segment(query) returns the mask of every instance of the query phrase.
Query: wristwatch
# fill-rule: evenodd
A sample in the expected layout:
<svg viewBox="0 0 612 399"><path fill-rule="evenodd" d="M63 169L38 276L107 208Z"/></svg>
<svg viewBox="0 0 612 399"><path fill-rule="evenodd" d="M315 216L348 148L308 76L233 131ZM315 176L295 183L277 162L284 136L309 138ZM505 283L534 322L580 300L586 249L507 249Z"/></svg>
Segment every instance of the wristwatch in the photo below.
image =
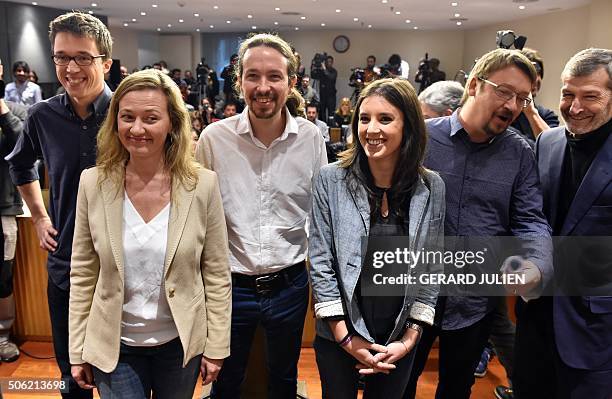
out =
<svg viewBox="0 0 612 399"><path fill-rule="evenodd" d="M415 330L418 332L419 336L421 336L423 332L423 327L420 325L416 323L409 321L406 324L406 328Z"/></svg>

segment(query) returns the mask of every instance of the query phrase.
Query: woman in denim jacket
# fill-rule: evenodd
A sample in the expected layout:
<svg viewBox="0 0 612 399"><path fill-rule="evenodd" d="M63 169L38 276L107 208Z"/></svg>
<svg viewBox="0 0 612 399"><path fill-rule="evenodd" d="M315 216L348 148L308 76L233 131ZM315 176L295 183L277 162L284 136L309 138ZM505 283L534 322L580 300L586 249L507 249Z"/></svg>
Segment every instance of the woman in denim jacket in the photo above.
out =
<svg viewBox="0 0 612 399"><path fill-rule="evenodd" d="M384 79L369 84L359 97L352 123L352 132L358 132L358 138L350 149L341 154L340 161L322 168L314 190L309 242L310 276L314 296L317 334L314 344L324 398L340 399L357 397L358 373L366 375L364 398L400 398L408 381L421 326L433 324L435 306L439 290L438 285L401 284L374 286L372 277L376 272L385 275L385 267L374 270L371 262L363 262L361 238L388 241L391 237L401 236L396 243L412 251L442 247L445 208L444 185L440 176L422 167L427 135L415 90L406 80ZM418 280L416 273L442 273L442 264L400 265L402 272ZM367 259L371 259L373 245L369 245ZM362 295L362 289L369 289L372 294Z"/></svg>

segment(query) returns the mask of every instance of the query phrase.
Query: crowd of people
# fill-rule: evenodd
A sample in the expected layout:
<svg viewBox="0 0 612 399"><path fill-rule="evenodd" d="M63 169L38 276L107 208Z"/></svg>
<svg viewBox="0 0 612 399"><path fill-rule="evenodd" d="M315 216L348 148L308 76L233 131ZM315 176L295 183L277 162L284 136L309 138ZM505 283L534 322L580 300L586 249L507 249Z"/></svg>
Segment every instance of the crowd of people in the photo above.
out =
<svg viewBox="0 0 612 399"><path fill-rule="evenodd" d="M507 371L509 385L495 388L496 398L608 399L612 393L612 296L564 295L558 286L558 270L589 270L596 285L609 283L609 257L566 258L558 254L572 245L571 236L612 236L612 164L612 49L584 49L573 56L563 68L560 107L564 127L553 112L534 103L544 73L543 60L535 50L496 49L480 56L464 86L441 80L418 93L407 80L393 77L364 81L355 104L345 97L336 105L332 56L326 58L317 73L330 81L316 94L292 46L278 36L260 33L243 41L224 72L223 105L206 94L189 107L193 76L162 64L124 75L113 93L104 79L112 64L112 36L102 22L89 14L69 11L50 22L50 37L57 77L65 91L42 102L28 79L29 67L21 62L14 68L15 86L0 84L0 202L3 260L0 278L0 347L1 361L15 360L20 351L8 338L12 313L12 270L21 197L28 204L40 246L48 252L48 298L55 355L61 374L70 384L64 398L92 398L94 386L102 398L192 398L199 373L205 385L212 383L211 398L240 399L256 328L264 329L269 398L295 398L304 320L312 292L316 322L315 354L324 398L354 399L362 382L364 398L414 398L434 340L439 339L437 399L469 399L479 369L495 350ZM524 237L523 248L497 255L492 264L504 277L505 293L517 297L517 325L510 322L505 297L444 295L440 284L434 282L365 294L374 265L370 260L380 242L398 242L414 251L431 246L440 248L448 237ZM351 134L337 162L329 163L330 117L334 126L345 126ZM43 203L36 161L43 158L52 192L49 211ZM420 273L442 274L445 262L435 257L419 264Z"/></svg>

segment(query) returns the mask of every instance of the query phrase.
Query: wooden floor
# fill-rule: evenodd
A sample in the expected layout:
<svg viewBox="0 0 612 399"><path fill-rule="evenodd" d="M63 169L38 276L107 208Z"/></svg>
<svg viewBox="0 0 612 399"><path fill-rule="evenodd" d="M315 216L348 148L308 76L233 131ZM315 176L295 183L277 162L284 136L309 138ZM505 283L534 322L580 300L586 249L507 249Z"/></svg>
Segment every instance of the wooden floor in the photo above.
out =
<svg viewBox="0 0 612 399"><path fill-rule="evenodd" d="M23 353L15 363L0 363L0 377L5 383L7 378L58 378L59 374L54 359L41 360L32 358ZM313 349L309 348L303 348L299 364L299 379L305 381L309 399L321 399L321 389ZM473 389L472 398L477 399L485 399L494 398L493 389L498 385L506 383L505 372L495 357L489 366L489 371L485 378L477 379ZM433 349L425 371L419 382L419 389L417 393L417 399L433 399L437 380L437 366L438 356L437 349ZM51 343L27 342L22 345L22 350L34 356L44 358L53 356ZM3 399L17 399L58 397L59 395L50 393L44 394L23 393L15 394L3 394ZM200 398L201 389L199 383L193 398Z"/></svg>

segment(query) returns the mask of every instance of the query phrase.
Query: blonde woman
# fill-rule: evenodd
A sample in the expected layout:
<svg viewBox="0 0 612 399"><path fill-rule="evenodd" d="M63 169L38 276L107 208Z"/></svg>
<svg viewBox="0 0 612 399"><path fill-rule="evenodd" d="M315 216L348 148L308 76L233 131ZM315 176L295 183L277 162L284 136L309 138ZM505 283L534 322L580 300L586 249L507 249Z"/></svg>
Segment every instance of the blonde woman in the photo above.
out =
<svg viewBox="0 0 612 399"><path fill-rule="evenodd" d="M73 377L82 388L97 388L102 398L182 398L191 398L200 370L205 384L215 380L225 357L229 356L229 338L231 295L226 226L216 174L197 166L191 154L191 123L179 90L169 77L155 70L146 70L130 75L121 82L111 101L107 117L99 133L97 166L82 173L79 187L72 259L69 321L70 325L69 346Z"/></svg>
<svg viewBox="0 0 612 399"><path fill-rule="evenodd" d="M347 126L351 124L351 118L353 111L351 108L351 100L347 97L341 98L341 100L339 105L334 114L334 125L337 127Z"/></svg>

